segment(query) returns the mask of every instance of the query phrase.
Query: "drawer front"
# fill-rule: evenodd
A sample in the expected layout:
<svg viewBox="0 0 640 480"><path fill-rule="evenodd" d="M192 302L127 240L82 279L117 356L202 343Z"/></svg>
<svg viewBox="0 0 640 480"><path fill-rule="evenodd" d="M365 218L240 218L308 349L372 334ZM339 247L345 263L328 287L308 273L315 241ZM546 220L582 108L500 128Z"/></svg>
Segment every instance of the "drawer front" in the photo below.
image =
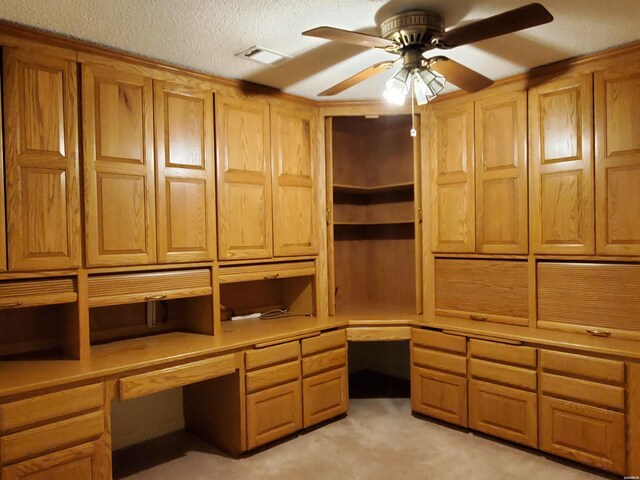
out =
<svg viewBox="0 0 640 480"><path fill-rule="evenodd" d="M469 427L501 438L535 448L537 447L537 394L490 383L470 379L469 388Z"/></svg>
<svg viewBox="0 0 640 480"><path fill-rule="evenodd" d="M542 369L546 371L562 373L573 376L582 377L596 381L600 381L623 384L625 376L624 363L618 361L596 358L574 354L541 350L540 353L540 362Z"/></svg>
<svg viewBox="0 0 640 480"><path fill-rule="evenodd" d="M625 426L623 414L568 401L541 396L540 405L540 448L545 451L602 469L620 474L624 474L625 464Z"/></svg>
<svg viewBox="0 0 640 480"><path fill-rule="evenodd" d="M346 367L341 368L307 378L303 380L303 408L304 426L308 427L342 414L346 412L348 407L348 377Z"/></svg>
<svg viewBox="0 0 640 480"><path fill-rule="evenodd" d="M303 358L302 363L302 370L305 377L324 371L344 366L346 365L346 348L344 347L339 349L328 351Z"/></svg>
<svg viewBox="0 0 640 480"><path fill-rule="evenodd" d="M264 280L280 278L288 278L304 276L314 276L316 272L314 261L303 261L301 262L295 262L284 264L271 264L224 267L220 268L219 279L221 284L239 282Z"/></svg>
<svg viewBox="0 0 640 480"><path fill-rule="evenodd" d="M300 379L300 365L298 361L295 361L277 365L254 371L246 374L246 386L247 392L252 392Z"/></svg>
<svg viewBox="0 0 640 480"><path fill-rule="evenodd" d="M0 282L0 309L26 307L54 304L75 302L77 299L77 287L75 278L57 278L55 279L46 279L15 281Z"/></svg>
<svg viewBox="0 0 640 480"><path fill-rule="evenodd" d="M249 450L295 432L302 428L301 381L296 381L260 392L248 395L246 404L247 414L247 446Z"/></svg>
<svg viewBox="0 0 640 480"><path fill-rule="evenodd" d="M573 399L601 406L620 410L624 410L625 402L624 388L620 387L591 382L584 380L561 376L543 372L540 377L540 384L542 393L565 398Z"/></svg>
<svg viewBox="0 0 640 480"><path fill-rule="evenodd" d="M460 336L450 335L435 331L418 329L413 329L412 334L412 339L413 345L415 345L464 354L467 352L467 346L466 337Z"/></svg>
<svg viewBox="0 0 640 480"><path fill-rule="evenodd" d="M467 426L467 379L462 377L434 371L417 367L412 367L411 395L412 411L423 414L465 427Z"/></svg>
<svg viewBox="0 0 640 480"><path fill-rule="evenodd" d="M238 364L235 353L221 356L152 371L145 373L131 376L120 379L118 383L120 400L127 400L202 381L233 373L237 370Z"/></svg>
<svg viewBox="0 0 640 480"><path fill-rule="evenodd" d="M148 300L152 297L163 297L155 299L169 299L212 294L211 274L210 270L205 268L194 269L124 274L110 274L90 276L88 280L89 300L89 306L104 306L117 304L141 302Z"/></svg>
<svg viewBox="0 0 640 480"><path fill-rule="evenodd" d="M535 391L537 387L537 375L535 370L529 370L521 368L472 358L469 363L470 372L472 377L496 382L518 388Z"/></svg>
<svg viewBox="0 0 640 480"><path fill-rule="evenodd" d="M65 447L98 437L104 432L104 415L102 411L98 411L52 423L39 427L5 436L0 438L0 458L7 463L35 456L43 452Z"/></svg>
<svg viewBox="0 0 640 480"><path fill-rule="evenodd" d="M424 349L415 346L412 350L413 364L425 367L463 375L466 375L467 371L467 357L439 351Z"/></svg>
<svg viewBox="0 0 640 480"><path fill-rule="evenodd" d="M101 407L104 403L104 391L103 384L99 383L65 390L0 405L0 433L2 433L60 417Z"/></svg>
<svg viewBox="0 0 640 480"><path fill-rule="evenodd" d="M299 358L300 347L298 341L294 341L274 346L247 351L245 355L245 366L248 371L293 360Z"/></svg>
<svg viewBox="0 0 640 480"><path fill-rule="evenodd" d="M472 357L498 361L525 367L536 368L537 364L537 352L535 348L523 346L516 346L495 342L473 339L469 339L469 349Z"/></svg>
<svg viewBox="0 0 640 480"><path fill-rule="evenodd" d="M309 355L323 351L345 347L346 341L346 329L321 334L319 336L301 340L301 350L303 356Z"/></svg>

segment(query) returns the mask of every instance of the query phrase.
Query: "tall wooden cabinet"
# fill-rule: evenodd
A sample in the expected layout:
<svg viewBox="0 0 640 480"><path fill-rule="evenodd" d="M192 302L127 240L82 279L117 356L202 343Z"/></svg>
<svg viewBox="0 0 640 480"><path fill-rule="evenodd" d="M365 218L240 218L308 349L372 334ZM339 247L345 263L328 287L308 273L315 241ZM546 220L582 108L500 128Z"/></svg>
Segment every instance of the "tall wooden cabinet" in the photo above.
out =
<svg viewBox="0 0 640 480"><path fill-rule="evenodd" d="M80 229L80 197L78 151L77 77L75 61L17 48L5 48L3 57L4 75L5 144L8 252L9 270L28 270L79 267L81 260Z"/></svg>

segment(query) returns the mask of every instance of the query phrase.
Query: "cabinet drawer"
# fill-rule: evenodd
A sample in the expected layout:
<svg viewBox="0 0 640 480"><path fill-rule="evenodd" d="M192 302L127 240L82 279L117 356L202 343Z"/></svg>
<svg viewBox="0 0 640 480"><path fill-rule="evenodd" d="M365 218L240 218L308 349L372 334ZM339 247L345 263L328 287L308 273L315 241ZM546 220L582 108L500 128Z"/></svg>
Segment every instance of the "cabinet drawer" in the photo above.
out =
<svg viewBox="0 0 640 480"><path fill-rule="evenodd" d="M472 357L498 361L521 366L535 368L537 365L537 353L535 348L523 346L515 346L506 344L475 339L469 339L469 345L470 353Z"/></svg>
<svg viewBox="0 0 640 480"><path fill-rule="evenodd" d="M466 375L467 371L467 357L439 351L425 349L417 347L412 348L413 364L433 369L445 371L462 375Z"/></svg>
<svg viewBox="0 0 640 480"><path fill-rule="evenodd" d="M325 333L318 336L302 340L301 345L302 356L310 355L319 352L344 347L346 343L346 330L339 330L331 332Z"/></svg>
<svg viewBox="0 0 640 480"><path fill-rule="evenodd" d="M77 301L77 286L75 278L57 278L55 279L46 279L0 282L0 309L10 308L29 307L65 303L71 303Z"/></svg>
<svg viewBox="0 0 640 480"><path fill-rule="evenodd" d="M101 407L104 403L104 393L103 384L99 383L60 391L18 401L0 405L0 433L21 428L44 421Z"/></svg>
<svg viewBox="0 0 640 480"><path fill-rule="evenodd" d="M248 393L284 383L290 382L294 380L298 380L300 376L300 365L298 361L294 361L269 367L262 369L250 372L246 374L246 388Z"/></svg>
<svg viewBox="0 0 640 480"><path fill-rule="evenodd" d="M299 357L299 352L300 350L298 341L294 341L278 345L247 351L245 355L245 366L248 371L300 358Z"/></svg>
<svg viewBox="0 0 640 480"><path fill-rule="evenodd" d="M98 411L52 423L39 427L5 436L0 438L0 458L7 463L35 456L46 451L49 451L79 443L85 440L96 438L103 433L105 421L103 411Z"/></svg>
<svg viewBox="0 0 640 480"><path fill-rule="evenodd" d="M234 373L238 367L235 353L221 356L210 358L181 365L165 368L123 378L119 380L119 400L127 400L198 382Z"/></svg>
<svg viewBox="0 0 640 480"><path fill-rule="evenodd" d="M303 358L302 365L303 376L308 376L331 369L341 367L346 365L346 347L341 347L343 348L328 351Z"/></svg>
<svg viewBox="0 0 640 480"><path fill-rule="evenodd" d="M436 331L417 329L412 329L412 343L416 345L459 353L466 354L467 350L467 346L466 337L446 334Z"/></svg>
<svg viewBox="0 0 640 480"><path fill-rule="evenodd" d="M467 426L467 382L466 378L416 367L412 367L411 396L412 410L439 419L462 426Z"/></svg>
<svg viewBox="0 0 640 480"><path fill-rule="evenodd" d="M252 394L248 395L246 403L247 415L247 446L249 450L295 432L302 428L302 418L301 387L300 380Z"/></svg>
<svg viewBox="0 0 640 480"><path fill-rule="evenodd" d="M540 448L545 451L602 469L620 474L624 473L625 465L625 423L624 414L563 400L541 396L540 401Z"/></svg>
<svg viewBox="0 0 640 480"><path fill-rule="evenodd" d="M537 387L537 375L535 370L529 370L517 367L471 358L469 364L470 373L472 377L489 380L514 387L534 391Z"/></svg>
<svg viewBox="0 0 640 480"><path fill-rule="evenodd" d="M205 268L180 270L125 274L109 274L90 276L88 280L89 302L90 307L142 302L152 299L172 299L196 296L211 295L212 291L211 276L210 270Z"/></svg>
<svg viewBox="0 0 640 480"><path fill-rule="evenodd" d="M524 325L528 325L528 263L523 261L500 260L435 259L435 313L438 314Z"/></svg>
<svg viewBox="0 0 640 480"><path fill-rule="evenodd" d="M278 263L272 264L248 265L225 267L220 268L219 278L220 284L250 281L266 280L280 278L288 278L304 276L314 276L316 272L314 261L303 261L301 262L295 262L279 264Z"/></svg>
<svg viewBox="0 0 640 480"><path fill-rule="evenodd" d="M537 394L495 384L470 379L469 388L469 427L498 437L535 448L537 447Z"/></svg>
<svg viewBox="0 0 640 480"><path fill-rule="evenodd" d="M624 388L615 386L601 384L584 380L561 376L543 372L540 377L540 384L542 392L550 395L578 400L597 405L616 409L623 410L625 405L624 398Z"/></svg>
<svg viewBox="0 0 640 480"><path fill-rule="evenodd" d="M587 378L596 381L600 381L623 384L625 376L624 369L624 363L618 361L596 358L573 354L541 350L540 362L541 366L544 371L562 373L567 375Z"/></svg>
<svg viewBox="0 0 640 480"><path fill-rule="evenodd" d="M307 378L303 379L303 406L304 426L308 427L346 412L348 407L348 379L346 367L337 369Z"/></svg>

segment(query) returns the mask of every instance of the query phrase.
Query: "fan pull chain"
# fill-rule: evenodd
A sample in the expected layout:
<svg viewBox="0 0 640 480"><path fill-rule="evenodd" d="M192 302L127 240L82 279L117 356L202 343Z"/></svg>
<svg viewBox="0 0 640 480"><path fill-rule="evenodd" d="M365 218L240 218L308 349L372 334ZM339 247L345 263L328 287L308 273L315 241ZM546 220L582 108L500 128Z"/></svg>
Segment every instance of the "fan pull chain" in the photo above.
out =
<svg viewBox="0 0 640 480"><path fill-rule="evenodd" d="M410 98L411 104L411 127L410 133L411 137L416 137L417 135L417 130L416 132L414 121L415 123L415 115L414 108L415 96L414 92L415 84L415 79L412 79L411 84L411 100ZM414 74L411 75L415 75L415 72Z"/></svg>

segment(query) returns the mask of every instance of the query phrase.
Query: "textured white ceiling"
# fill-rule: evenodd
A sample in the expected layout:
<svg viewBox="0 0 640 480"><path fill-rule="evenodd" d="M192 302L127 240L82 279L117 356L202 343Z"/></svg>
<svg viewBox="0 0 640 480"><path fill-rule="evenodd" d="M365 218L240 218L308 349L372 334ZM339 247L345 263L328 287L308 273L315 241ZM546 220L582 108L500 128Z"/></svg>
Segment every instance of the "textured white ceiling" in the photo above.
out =
<svg viewBox="0 0 640 480"><path fill-rule="evenodd" d="M442 15L448 28L528 4L531 0L265 0L0 0L0 18L50 31L224 77L248 80L282 89L286 92L314 99L317 93L376 62L395 57L382 51L372 50L301 36L302 31L324 25L377 34L380 22L390 15L413 8L432 10ZM552 23L447 51L447 56L494 79L510 76L539 65L631 42L640 39L640 0L539 0L556 17ZM290 55L292 59L276 67L267 67L233 56L251 45L258 45ZM357 100L380 99L387 74L382 74L333 97L337 100Z"/></svg>

